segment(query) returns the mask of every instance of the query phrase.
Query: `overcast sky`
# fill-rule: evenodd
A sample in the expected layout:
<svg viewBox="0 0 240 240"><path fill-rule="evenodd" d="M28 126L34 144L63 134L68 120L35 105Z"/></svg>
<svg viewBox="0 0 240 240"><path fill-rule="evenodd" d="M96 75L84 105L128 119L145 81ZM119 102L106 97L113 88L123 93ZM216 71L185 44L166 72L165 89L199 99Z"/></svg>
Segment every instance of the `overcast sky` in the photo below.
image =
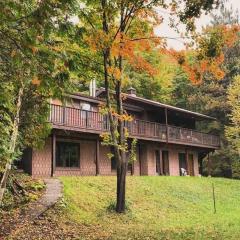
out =
<svg viewBox="0 0 240 240"><path fill-rule="evenodd" d="M155 29L155 33L160 36L164 36L172 38L176 37L180 37L181 36L168 26L168 21L165 19L168 19L169 15L166 11L162 10L159 10L159 14L160 14L164 17L165 21L158 27ZM196 23L197 29L199 31L201 31L202 28L210 23L210 14L206 15L204 15L199 19L198 19ZM168 42L168 46L177 50L183 49L184 47L183 43L181 41L173 39L168 39L167 42ZM231 5L232 6L234 10L238 10L240 14L240 0L228 0L228 3L227 1L226 5L229 9ZM184 28L181 28L181 31L184 31Z"/></svg>

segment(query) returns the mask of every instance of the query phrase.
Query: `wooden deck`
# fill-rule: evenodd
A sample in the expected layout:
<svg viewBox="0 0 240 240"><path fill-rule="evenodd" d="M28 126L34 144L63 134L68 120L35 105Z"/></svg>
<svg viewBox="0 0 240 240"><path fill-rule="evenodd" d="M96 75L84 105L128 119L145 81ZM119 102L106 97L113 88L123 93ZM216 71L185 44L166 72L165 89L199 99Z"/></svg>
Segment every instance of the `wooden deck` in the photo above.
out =
<svg viewBox="0 0 240 240"><path fill-rule="evenodd" d="M220 141L218 136L213 135L204 133L189 129L152 122L141 120L135 119L130 122L126 122L126 127L128 128L130 136L138 139L142 139L168 143L181 144L193 146L209 148L216 149L220 147ZM53 124L53 128L69 130L82 132L86 132L98 134L109 131L109 122L107 117L98 112L82 110L76 108L66 107L51 104L50 118L49 121Z"/></svg>

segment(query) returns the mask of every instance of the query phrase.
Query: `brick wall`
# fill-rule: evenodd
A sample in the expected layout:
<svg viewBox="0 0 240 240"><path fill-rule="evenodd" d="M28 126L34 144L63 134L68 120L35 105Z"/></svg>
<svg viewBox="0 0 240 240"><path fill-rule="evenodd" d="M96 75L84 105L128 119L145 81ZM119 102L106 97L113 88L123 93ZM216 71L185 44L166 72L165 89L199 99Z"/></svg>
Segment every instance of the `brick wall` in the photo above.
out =
<svg viewBox="0 0 240 240"><path fill-rule="evenodd" d="M156 150L167 150L169 153L169 167L170 175L173 176L179 176L179 161L178 154L181 152L185 153L185 146L170 145L166 147L167 146L162 146L156 143L152 143L151 142L147 143L143 144L145 145L141 145L141 152L140 150L141 155L142 171L142 175L148 175L152 176L156 175ZM193 154L194 166L194 176L198 176L199 173L198 164L197 152L193 150L188 152L192 154Z"/></svg>
<svg viewBox="0 0 240 240"><path fill-rule="evenodd" d="M133 162L133 175L139 176L140 174L140 170L139 155L139 150L137 145L136 156L136 161Z"/></svg>
<svg viewBox="0 0 240 240"><path fill-rule="evenodd" d="M197 152L193 152L194 162L194 176L198 176L199 174L198 158L198 153Z"/></svg>
<svg viewBox="0 0 240 240"><path fill-rule="evenodd" d="M185 147L183 146L169 145L168 147L164 147L157 143L150 142L146 142L140 145L140 150L138 147L137 155L137 159L134 163L134 175L144 175L156 175L156 158L155 151L160 149L161 150L169 150L169 165L170 175L177 176L179 175L179 167L178 152L185 152ZM72 140L70 136L68 140L69 141L79 142L80 146L80 168L56 168L54 176L69 175L96 175L96 143L94 139L90 140L76 140L78 139ZM31 175L36 176L51 177L52 145L50 136L46 141L45 147L41 150L32 150L32 163L31 165L32 169ZM99 169L100 175L115 175L116 173L111 170L111 162L106 154L109 153L109 147L100 144L99 149ZM199 173L198 168L198 160L196 151L189 151L189 153L192 153L194 158L194 175L198 176Z"/></svg>
<svg viewBox="0 0 240 240"><path fill-rule="evenodd" d="M179 164L178 153L181 152L181 148L179 149L177 149L169 148L169 167L170 175L173 176L179 176Z"/></svg>
<svg viewBox="0 0 240 240"><path fill-rule="evenodd" d="M109 152L110 154L110 148L109 146L105 146L100 143L99 150L99 169L100 175L112 175L115 173L112 173L111 168L111 161L107 155Z"/></svg>
<svg viewBox="0 0 240 240"><path fill-rule="evenodd" d="M32 153L32 173L30 173L34 176L50 177L51 175L51 171L52 147L51 138L49 137L46 141L46 143L43 149L39 150L33 150Z"/></svg>

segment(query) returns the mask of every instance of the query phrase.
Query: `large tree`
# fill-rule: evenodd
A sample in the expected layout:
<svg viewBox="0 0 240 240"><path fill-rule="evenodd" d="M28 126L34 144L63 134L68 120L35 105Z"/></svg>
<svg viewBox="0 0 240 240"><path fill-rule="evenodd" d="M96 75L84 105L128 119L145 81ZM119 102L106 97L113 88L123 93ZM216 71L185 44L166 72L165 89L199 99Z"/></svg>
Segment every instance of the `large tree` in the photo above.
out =
<svg viewBox="0 0 240 240"><path fill-rule="evenodd" d="M228 104L230 108L231 112L229 116L230 118L230 123L229 125L225 127L225 134L230 145L233 158L232 161L232 176L239 179L240 177L240 74L233 79L233 80L231 84L228 89L228 94L227 96L228 100Z"/></svg>
<svg viewBox="0 0 240 240"><path fill-rule="evenodd" d="M12 165L13 161L18 155L22 147L30 146L35 147L42 143L44 138L49 132L50 127L46 124L49 111L48 103L48 99L52 97L60 97L69 84L65 84L69 81L69 72L66 66L67 59L63 41L57 37L59 28L59 23L63 18L64 12L68 7L68 3L48 0L44 1L32 0L28 2L8 0L0 3L1 12L0 15L0 120L0 133L1 137L0 144L0 175L1 179L0 190L0 204L2 199L8 175Z"/></svg>
<svg viewBox="0 0 240 240"><path fill-rule="evenodd" d="M231 167L233 157L231 147L228 143L224 132L225 126L229 126L229 115L231 112L231 108L227 100L227 92L229 87L232 82L234 77L240 73L239 56L240 56L239 25L239 15L232 10L222 7L220 13L212 16L211 24L206 28L199 40L198 48L196 48L196 52L203 52L205 56L208 55L212 55L221 56L221 60L219 72L221 76L211 74L207 73L203 75L202 81L195 85L189 84L188 77L186 74L182 74L175 78L176 85L175 94L175 101L178 106L184 106L191 110L201 112L217 118L219 121L199 127L202 130L214 133L221 136L221 149L220 149L210 156L211 166L212 169L211 174L214 176L220 176L231 177ZM196 64L200 66L201 62L200 59L195 59Z"/></svg>
<svg viewBox="0 0 240 240"><path fill-rule="evenodd" d="M214 7L218 1L184 1L176 0L167 2L155 0L116 0L110 1L106 0L96 1L87 0L78 2L73 9L73 14L78 16L79 22L76 27L83 26L84 28L82 42L95 57L90 61L85 61L86 65L96 61L103 74L101 80L106 92L105 98L106 102L105 111L108 116L110 124L110 135L103 135L105 141L113 147L113 153L117 163L117 196L116 211L120 213L125 212L125 194L127 163L128 161L126 157L128 132L124 126L124 121L130 120L123 108L123 103L124 95L122 92L125 82L129 82L130 79L125 70L127 65L131 65L132 68L144 71L151 75L155 75L155 68L147 60L141 52L148 51L157 46L159 50L166 47L162 38L154 35L154 27L162 22L162 18L159 9L164 8L169 10L178 20L178 22L186 24L188 30L194 31L194 19L200 16L202 12L210 11Z"/></svg>

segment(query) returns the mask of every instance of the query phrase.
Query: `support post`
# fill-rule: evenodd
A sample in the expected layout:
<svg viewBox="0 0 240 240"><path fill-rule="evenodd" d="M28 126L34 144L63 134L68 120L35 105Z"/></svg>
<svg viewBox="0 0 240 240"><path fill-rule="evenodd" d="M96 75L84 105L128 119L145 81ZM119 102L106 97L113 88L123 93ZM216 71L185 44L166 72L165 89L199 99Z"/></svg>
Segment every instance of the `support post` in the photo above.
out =
<svg viewBox="0 0 240 240"><path fill-rule="evenodd" d="M99 166L99 139L97 139L96 142L96 175L97 177L100 173Z"/></svg>
<svg viewBox="0 0 240 240"><path fill-rule="evenodd" d="M168 115L167 108L165 108L165 116L166 130L166 141L168 145L169 132L168 125Z"/></svg>
<svg viewBox="0 0 240 240"><path fill-rule="evenodd" d="M187 169L187 174L190 175L191 175L190 172L189 159L188 153L188 149L186 147L185 151L186 159L187 167L186 171Z"/></svg>
<svg viewBox="0 0 240 240"><path fill-rule="evenodd" d="M208 176L211 176L211 163L209 153L208 154Z"/></svg>
<svg viewBox="0 0 240 240"><path fill-rule="evenodd" d="M62 122L63 125L67 124L65 123L66 119L66 107L64 104L63 109Z"/></svg>
<svg viewBox="0 0 240 240"><path fill-rule="evenodd" d="M160 157L159 155L160 159L160 174L163 175L163 162L162 155L162 151L159 146L159 153Z"/></svg>
<svg viewBox="0 0 240 240"><path fill-rule="evenodd" d="M52 137L52 167L51 176L53 177L55 172L56 164L56 135L53 130Z"/></svg>
<svg viewBox="0 0 240 240"><path fill-rule="evenodd" d="M131 171L131 175L134 175L135 173L135 166L134 162L136 161L132 161L131 165L132 163ZM136 155L136 157L137 157L137 156Z"/></svg>
<svg viewBox="0 0 240 240"><path fill-rule="evenodd" d="M198 155L199 169L199 174L201 174L202 176L203 172L203 159L201 155L199 153Z"/></svg>
<svg viewBox="0 0 240 240"><path fill-rule="evenodd" d="M142 164L141 151L141 147L139 143L138 146L138 158L140 171L140 175L141 177L143 172L142 169Z"/></svg>

